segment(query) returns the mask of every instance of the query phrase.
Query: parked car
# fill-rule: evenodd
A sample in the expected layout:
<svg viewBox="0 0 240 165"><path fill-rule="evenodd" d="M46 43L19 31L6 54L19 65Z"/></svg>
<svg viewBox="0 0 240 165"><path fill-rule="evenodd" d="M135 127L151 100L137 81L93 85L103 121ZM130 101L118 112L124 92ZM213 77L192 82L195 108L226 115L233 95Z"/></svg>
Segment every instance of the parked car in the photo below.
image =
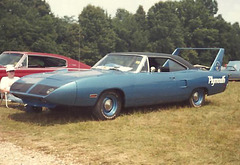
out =
<svg viewBox="0 0 240 165"><path fill-rule="evenodd" d="M98 119L103 120L113 119L118 116L123 107L128 107L150 105L173 102L179 102L188 100L191 106L196 107L201 107L205 101L205 95L211 95L223 92L226 88L228 81L228 75L218 71L224 54L221 48L209 71L194 68L194 66L180 57L176 55L156 53L140 53L136 52L116 53L112 53L108 54L93 66L91 70L87 70L79 72L58 72L42 74L35 74L23 77L12 85L11 92L16 96L23 99L23 102L27 104L27 111L41 111L41 107L47 107L55 110L62 106L92 107L92 112Z"/></svg>
<svg viewBox="0 0 240 165"><path fill-rule="evenodd" d="M16 70L15 76L21 77L27 75L37 73L46 72L50 72L61 69L67 69L71 70L79 68L84 69L90 69L91 67L85 64L72 59L61 55L45 53L29 52L9 51L4 51L0 56L0 79L4 76L6 76L6 70L5 66L11 64L15 66Z"/></svg>
<svg viewBox="0 0 240 165"><path fill-rule="evenodd" d="M240 61L229 61L229 63L227 65L226 69L222 70L224 71L221 71L229 75L229 80L232 81L239 81L240 79Z"/></svg>

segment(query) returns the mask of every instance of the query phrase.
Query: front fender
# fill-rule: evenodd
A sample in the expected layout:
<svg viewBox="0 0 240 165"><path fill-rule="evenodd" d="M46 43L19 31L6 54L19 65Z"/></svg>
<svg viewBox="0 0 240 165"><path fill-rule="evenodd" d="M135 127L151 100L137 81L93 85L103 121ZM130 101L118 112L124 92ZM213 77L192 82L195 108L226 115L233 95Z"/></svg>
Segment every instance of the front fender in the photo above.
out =
<svg viewBox="0 0 240 165"><path fill-rule="evenodd" d="M69 83L62 86L57 89L47 96L45 99L48 102L59 105L71 105L71 106L75 105L76 95L76 90L77 92L76 85L76 81Z"/></svg>

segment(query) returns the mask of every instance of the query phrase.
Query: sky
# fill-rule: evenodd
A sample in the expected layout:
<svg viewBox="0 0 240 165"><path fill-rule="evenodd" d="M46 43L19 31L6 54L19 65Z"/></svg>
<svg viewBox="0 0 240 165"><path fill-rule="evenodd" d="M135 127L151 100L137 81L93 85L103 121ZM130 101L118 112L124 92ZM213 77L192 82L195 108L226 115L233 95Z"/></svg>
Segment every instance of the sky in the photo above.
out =
<svg viewBox="0 0 240 165"><path fill-rule="evenodd" d="M165 0L47 0L45 1L49 3L52 12L53 12L55 16L61 17L66 16L70 16L68 17L74 16L76 19L83 9L85 7L89 4L100 7L113 17L114 17L116 12L118 8L122 8L132 13L135 13L139 6L140 5L142 5L145 11L147 12L149 8L153 6L156 3L160 1L167 1ZM237 22L240 23L240 0L217 0L218 4L218 13L216 14L222 14L222 17L228 22L233 23Z"/></svg>

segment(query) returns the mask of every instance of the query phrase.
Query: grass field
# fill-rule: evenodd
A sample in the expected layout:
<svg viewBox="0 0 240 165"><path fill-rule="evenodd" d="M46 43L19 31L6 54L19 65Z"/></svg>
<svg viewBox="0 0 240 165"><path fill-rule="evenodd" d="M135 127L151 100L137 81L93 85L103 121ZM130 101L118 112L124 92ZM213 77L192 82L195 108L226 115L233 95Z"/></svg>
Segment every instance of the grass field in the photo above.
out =
<svg viewBox="0 0 240 165"><path fill-rule="evenodd" d="M110 121L97 121L91 118L91 114L86 111L71 111L51 112L45 111L39 114L27 114L15 108L6 109L3 104L0 109L0 140L8 141L21 146L35 150L39 150L66 159L72 160L77 163L88 164L240 164L240 82L231 82L225 92L217 95L206 97L206 105L200 108L191 108L186 105L172 104L174 105L163 105L151 107L127 109L117 119Z"/></svg>

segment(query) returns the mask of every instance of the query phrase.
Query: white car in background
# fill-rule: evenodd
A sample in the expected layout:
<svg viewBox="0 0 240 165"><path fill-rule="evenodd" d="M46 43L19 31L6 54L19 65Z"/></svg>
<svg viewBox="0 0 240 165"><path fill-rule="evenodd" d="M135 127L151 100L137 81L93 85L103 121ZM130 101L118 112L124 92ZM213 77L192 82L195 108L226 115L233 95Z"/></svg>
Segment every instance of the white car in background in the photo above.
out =
<svg viewBox="0 0 240 165"><path fill-rule="evenodd" d="M221 72L223 72L228 74L229 76L229 80L232 81L240 81L240 61L229 61L229 63L227 65L226 69Z"/></svg>

